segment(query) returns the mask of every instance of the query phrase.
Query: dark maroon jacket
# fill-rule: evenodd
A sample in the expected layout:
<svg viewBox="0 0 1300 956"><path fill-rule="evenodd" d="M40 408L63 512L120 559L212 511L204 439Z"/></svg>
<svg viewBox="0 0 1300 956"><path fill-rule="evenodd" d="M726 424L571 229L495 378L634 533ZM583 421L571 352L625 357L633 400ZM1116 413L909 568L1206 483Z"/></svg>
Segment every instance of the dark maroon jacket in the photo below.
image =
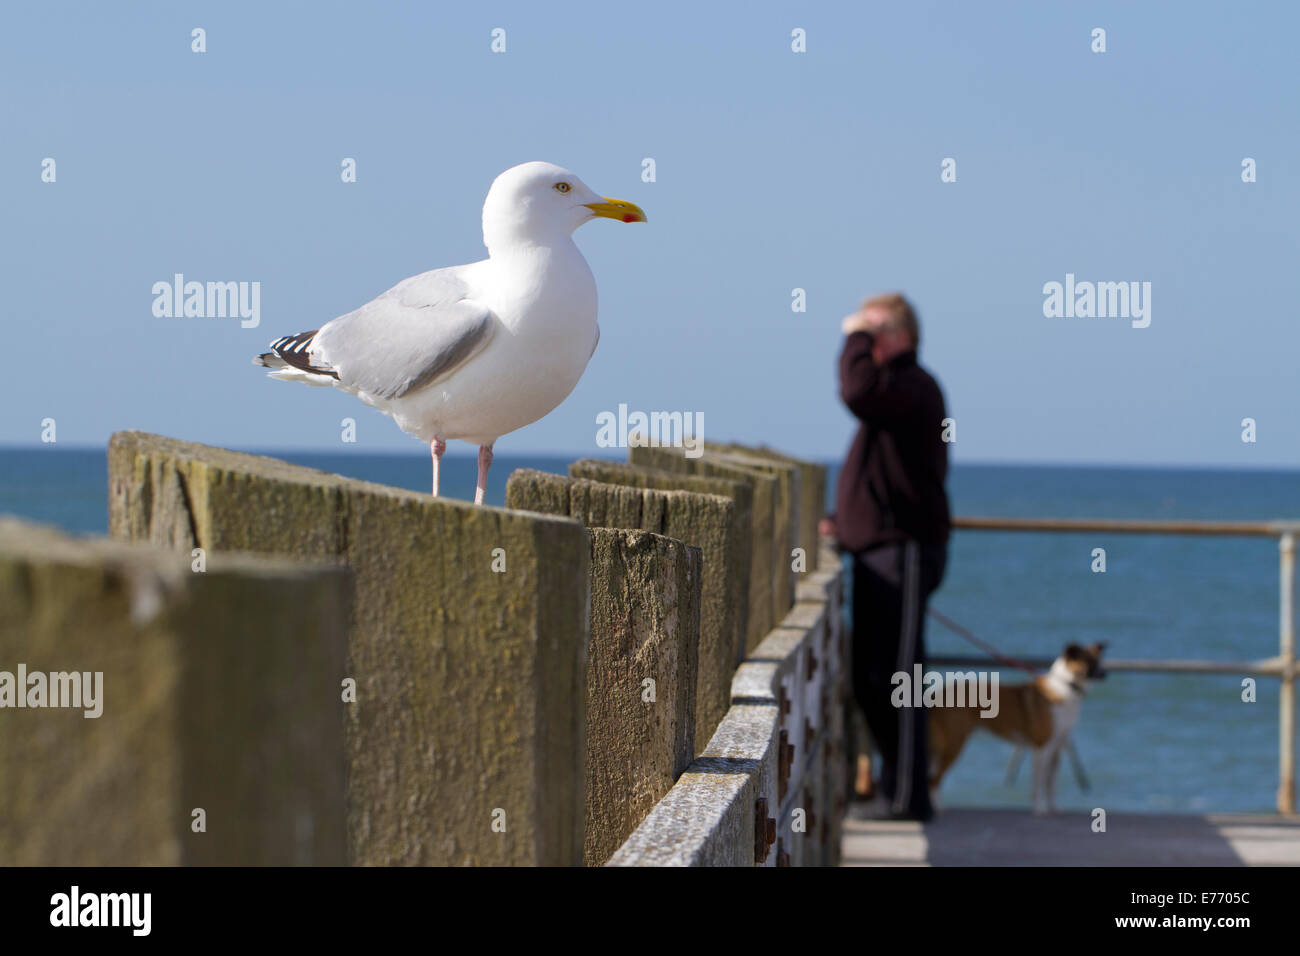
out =
<svg viewBox="0 0 1300 956"><path fill-rule="evenodd" d="M947 445L942 439L942 422L946 415L944 397L935 379L917 364L915 350L902 353L880 366L871 359L873 337L869 332L854 332L847 337L840 359L840 392L842 401L861 422L838 479L834 520L839 547L857 553L881 544L912 539L924 544L945 544L950 531L950 513L945 487L947 471Z"/></svg>

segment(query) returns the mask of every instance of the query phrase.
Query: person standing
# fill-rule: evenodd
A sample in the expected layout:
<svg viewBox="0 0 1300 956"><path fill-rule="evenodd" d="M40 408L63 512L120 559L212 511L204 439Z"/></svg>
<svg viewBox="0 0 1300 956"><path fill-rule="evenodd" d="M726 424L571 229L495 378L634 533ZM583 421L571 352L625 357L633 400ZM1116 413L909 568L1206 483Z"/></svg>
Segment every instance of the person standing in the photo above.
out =
<svg viewBox="0 0 1300 956"><path fill-rule="evenodd" d="M852 557L853 690L881 754L880 802L854 804L853 817L928 820L933 814L928 785L928 720L924 709L892 705L893 674L912 674L914 665L925 661L923 635L927 599L944 578L951 519L945 484L948 470L944 396L935 378L918 364L919 325L914 309L900 293L870 297L841 324L846 336L839 362L840 398L860 423L839 476L834 514L827 517L824 527Z"/></svg>

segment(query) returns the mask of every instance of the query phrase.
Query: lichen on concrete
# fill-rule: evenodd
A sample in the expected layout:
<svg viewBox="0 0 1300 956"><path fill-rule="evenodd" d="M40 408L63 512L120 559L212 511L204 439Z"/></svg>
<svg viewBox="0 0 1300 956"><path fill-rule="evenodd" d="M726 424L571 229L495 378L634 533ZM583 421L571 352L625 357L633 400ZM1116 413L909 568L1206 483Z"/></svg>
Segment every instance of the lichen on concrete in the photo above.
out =
<svg viewBox="0 0 1300 956"><path fill-rule="evenodd" d="M659 534L625 529L592 528L591 642L587 665L587 722L585 864L602 865L672 786L694 756L695 694L700 617L701 550Z"/></svg>
<svg viewBox="0 0 1300 956"><path fill-rule="evenodd" d="M569 465L570 477L603 483L664 491L683 491L729 498L734 502L725 539L712 534L701 534L676 514L669 514L663 533L699 546L704 551L705 569L702 618L710 628L715 619L722 633L733 635L733 666L745 657L748 622L750 578L749 574L753 527L753 493L750 481L670 472L607 460L583 459ZM707 741L711 728L700 741L701 746Z"/></svg>
<svg viewBox="0 0 1300 956"><path fill-rule="evenodd" d="M778 478L772 474L749 463L725 460L716 455L693 458L685 457L681 448L636 446L629 449L629 460L632 465L678 474L719 478L748 485L751 489L752 505L749 562L749 597L745 649L750 650L764 637L776 618L774 609L777 602L774 589L776 571L774 560L779 544L775 531Z"/></svg>
<svg viewBox="0 0 1300 956"><path fill-rule="evenodd" d="M744 617L738 603L745 560L741 542L732 533L735 526L735 502L720 495L577 479L522 468L513 473L507 484L507 504L514 508L546 511L576 518L590 527L611 527L641 529L661 534L700 548L703 561L696 698L695 751L701 750L725 713L729 703L728 687L738 659L736 645Z"/></svg>
<svg viewBox="0 0 1300 956"><path fill-rule="evenodd" d="M110 443L110 531L116 537L178 547L342 560L353 572L357 593L348 625L347 672L357 683L357 702L346 708L349 861L361 864L574 864L582 862L585 729L583 710L589 604L589 539L581 524L562 518L514 513L348 479L270 459L141 433L117 433Z"/></svg>
<svg viewBox="0 0 1300 956"><path fill-rule="evenodd" d="M198 572L191 558L139 545L75 538L11 519L0 519L0 661L4 670L101 674L97 717L86 718L84 708L4 709L0 741L0 861L24 866L250 865L343 864L347 857L341 685L351 584L345 567L233 555L209 555ZM202 809L205 831L196 831L193 810Z"/></svg>
<svg viewBox="0 0 1300 956"><path fill-rule="evenodd" d="M799 526L798 541L808 558L808 572L822 567L821 558L820 537L818 528L820 520L827 512L827 466L787 455L763 445L755 447L731 443L724 443L717 447L729 451L769 458L796 466L800 472L799 487Z"/></svg>

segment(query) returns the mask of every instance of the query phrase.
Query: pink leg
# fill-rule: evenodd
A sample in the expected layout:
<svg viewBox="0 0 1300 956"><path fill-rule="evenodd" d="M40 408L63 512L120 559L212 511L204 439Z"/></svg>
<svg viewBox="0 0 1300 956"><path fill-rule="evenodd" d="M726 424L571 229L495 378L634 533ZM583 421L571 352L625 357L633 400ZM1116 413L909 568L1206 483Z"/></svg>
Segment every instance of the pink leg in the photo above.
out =
<svg viewBox="0 0 1300 956"><path fill-rule="evenodd" d="M433 497L438 497L439 491L439 483L440 461L446 447L445 441L440 439L436 439L430 443L432 462L432 493Z"/></svg>
<svg viewBox="0 0 1300 956"><path fill-rule="evenodd" d="M475 504L483 505L488 472L493 460L492 444L480 446L478 453L478 473L475 498Z"/></svg>

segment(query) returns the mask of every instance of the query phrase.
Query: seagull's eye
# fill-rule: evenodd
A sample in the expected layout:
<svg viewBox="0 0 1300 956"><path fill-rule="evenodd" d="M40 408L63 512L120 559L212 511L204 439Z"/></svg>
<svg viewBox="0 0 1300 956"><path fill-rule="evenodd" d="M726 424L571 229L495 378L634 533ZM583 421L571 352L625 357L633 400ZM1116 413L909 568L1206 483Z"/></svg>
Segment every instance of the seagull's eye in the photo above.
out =
<svg viewBox="0 0 1300 956"><path fill-rule="evenodd" d="M563 194L570 192L571 187L569 183L565 182L560 182L555 184L555 189L559 192Z"/></svg>

